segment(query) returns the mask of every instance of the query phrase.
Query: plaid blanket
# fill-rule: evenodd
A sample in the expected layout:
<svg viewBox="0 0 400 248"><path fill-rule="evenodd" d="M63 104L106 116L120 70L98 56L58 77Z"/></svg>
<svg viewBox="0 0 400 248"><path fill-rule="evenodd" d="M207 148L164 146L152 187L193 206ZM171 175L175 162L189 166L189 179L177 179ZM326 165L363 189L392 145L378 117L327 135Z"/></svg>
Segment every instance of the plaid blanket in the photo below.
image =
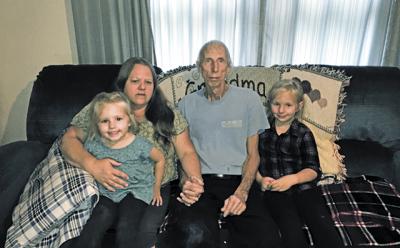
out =
<svg viewBox="0 0 400 248"><path fill-rule="evenodd" d="M335 224L339 231L345 245L350 246L400 246L400 195L393 185L381 178L372 176L360 176L362 177L349 178L343 183L338 184L322 185L322 189L323 195L331 212Z"/></svg>
<svg viewBox="0 0 400 248"><path fill-rule="evenodd" d="M98 189L95 180L85 171L77 168L66 163L61 154L59 147L60 137L50 149L48 155L37 167L32 174L21 196L18 204L15 208L12 217L12 226L8 229L6 243L5 247L58 247L64 242L79 235L84 225L90 216L91 212L98 200Z"/></svg>

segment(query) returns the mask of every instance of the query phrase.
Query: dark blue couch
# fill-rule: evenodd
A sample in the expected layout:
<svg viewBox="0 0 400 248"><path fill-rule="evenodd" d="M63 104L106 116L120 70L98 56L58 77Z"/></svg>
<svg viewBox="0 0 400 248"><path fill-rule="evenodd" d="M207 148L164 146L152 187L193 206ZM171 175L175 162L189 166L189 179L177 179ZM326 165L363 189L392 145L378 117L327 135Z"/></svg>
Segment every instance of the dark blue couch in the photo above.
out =
<svg viewBox="0 0 400 248"><path fill-rule="evenodd" d="M7 230L11 223L11 214L27 181L30 174L35 167L46 155L51 144L60 133L68 124L74 115L100 91L110 90L111 85L121 65L52 65L44 68L38 75L32 90L27 119L27 141L20 141L0 146L0 197L1 201L0 216L0 248L4 243ZM333 67L332 68L344 70L346 75L351 76L350 86L346 87L347 96L344 101L346 105L344 109L346 120L341 126L340 139L338 143L341 147L340 151L345 157L344 161L349 177L364 174L379 176L387 179L400 188L400 68L388 67L356 66Z"/></svg>

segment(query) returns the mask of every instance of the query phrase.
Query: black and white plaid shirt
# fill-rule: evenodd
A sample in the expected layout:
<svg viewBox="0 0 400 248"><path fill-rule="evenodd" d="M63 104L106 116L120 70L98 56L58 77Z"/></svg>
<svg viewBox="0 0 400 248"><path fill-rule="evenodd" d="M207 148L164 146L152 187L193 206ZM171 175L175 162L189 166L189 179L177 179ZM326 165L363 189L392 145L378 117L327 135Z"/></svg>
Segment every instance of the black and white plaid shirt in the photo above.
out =
<svg viewBox="0 0 400 248"><path fill-rule="evenodd" d="M305 183L292 187L291 190L304 190L315 186L321 174L317 148L314 137L309 128L295 119L286 133L279 135L276 132L274 123L272 124L270 129L268 129L260 135L259 143L260 163L259 170L261 175L271 177L277 179L283 176L296 173L306 168L314 169L318 173L318 177L311 182Z"/></svg>

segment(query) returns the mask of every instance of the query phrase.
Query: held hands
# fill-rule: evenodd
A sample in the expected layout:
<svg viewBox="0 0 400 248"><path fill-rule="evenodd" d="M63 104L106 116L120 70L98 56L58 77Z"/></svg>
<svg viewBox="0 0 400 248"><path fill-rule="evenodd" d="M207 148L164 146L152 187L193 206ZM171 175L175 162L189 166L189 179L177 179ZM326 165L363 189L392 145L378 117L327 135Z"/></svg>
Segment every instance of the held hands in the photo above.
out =
<svg viewBox="0 0 400 248"><path fill-rule="evenodd" d="M290 174L292 175L287 175L275 180L275 179L267 177L263 177L263 179L261 183L261 190L263 191L267 190L283 192L289 189L294 185L296 185L298 180L296 175L294 174Z"/></svg>
<svg viewBox="0 0 400 248"><path fill-rule="evenodd" d="M114 192L116 188L117 189L122 189L128 186L127 182L128 176L127 174L115 168L113 168L122 164L112 159L106 158L104 159L95 159L90 168L92 168L88 172L101 184L110 191Z"/></svg>
<svg viewBox="0 0 400 248"><path fill-rule="evenodd" d="M162 206L163 202L160 191L160 189L155 187L153 189L153 198L151 204L155 206Z"/></svg>
<svg viewBox="0 0 400 248"><path fill-rule="evenodd" d="M270 190L271 188L271 183L276 179L269 177L262 177L260 184L261 186L261 191L263 191L263 192L267 190Z"/></svg>
<svg viewBox="0 0 400 248"><path fill-rule="evenodd" d="M224 205L221 209L222 213L223 213L223 217L225 217L229 215L239 215L243 213L246 209L246 203L248 196L247 192L241 191L236 191L235 193L225 200Z"/></svg>
<svg viewBox="0 0 400 248"><path fill-rule="evenodd" d="M178 197L177 198L178 201L186 205L187 206L189 206L193 204L198 201L201 195L204 191L204 185L203 180L197 177L193 176L191 176L184 181L182 185L182 191Z"/></svg>

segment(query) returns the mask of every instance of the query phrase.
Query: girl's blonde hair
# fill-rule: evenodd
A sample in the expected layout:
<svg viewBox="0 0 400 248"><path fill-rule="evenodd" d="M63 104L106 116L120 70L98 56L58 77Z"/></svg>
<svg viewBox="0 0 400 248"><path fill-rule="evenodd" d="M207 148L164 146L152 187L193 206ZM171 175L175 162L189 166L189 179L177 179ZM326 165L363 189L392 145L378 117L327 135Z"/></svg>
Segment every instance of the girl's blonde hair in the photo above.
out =
<svg viewBox="0 0 400 248"><path fill-rule="evenodd" d="M124 103L124 109L129 118L130 123L131 125L130 129L133 133L137 133L137 124L132 115L131 114L131 109L130 102L126 96L121 92L115 91L110 93L102 92L96 95L90 103L89 112L90 123L87 136L87 139L93 139L96 135L100 136L99 130L97 125L99 121L99 115L101 110L105 104L114 103Z"/></svg>
<svg viewBox="0 0 400 248"><path fill-rule="evenodd" d="M270 90L268 94L267 108L268 116L272 117L271 103L275 98L280 91L284 90L292 92L295 96L296 97L296 101L299 107L299 112L298 110L295 116L298 119L301 115L302 110L301 107L302 107L301 103L303 100L304 96L304 92L302 86L301 86L299 81L295 79L284 79L274 83Z"/></svg>

